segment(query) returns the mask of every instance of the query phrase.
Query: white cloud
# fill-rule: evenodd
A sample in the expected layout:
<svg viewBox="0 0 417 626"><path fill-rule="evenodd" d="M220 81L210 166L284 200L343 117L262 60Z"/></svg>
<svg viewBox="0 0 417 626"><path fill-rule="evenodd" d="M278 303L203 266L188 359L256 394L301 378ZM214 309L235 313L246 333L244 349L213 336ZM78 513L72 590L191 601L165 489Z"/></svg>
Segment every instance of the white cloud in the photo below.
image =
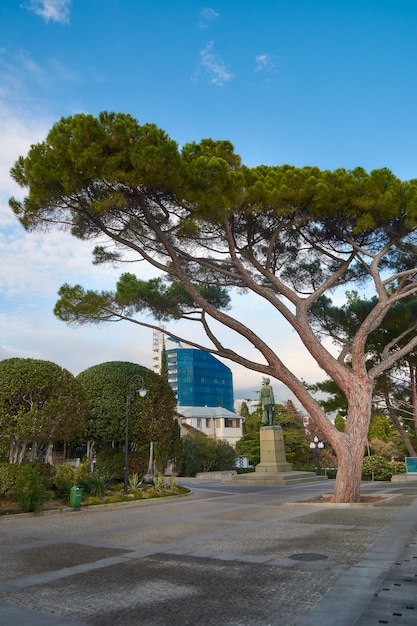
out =
<svg viewBox="0 0 417 626"><path fill-rule="evenodd" d="M215 19L220 16L219 15L214 9L210 8L205 8L201 10L200 14L204 19L211 20Z"/></svg>
<svg viewBox="0 0 417 626"><path fill-rule="evenodd" d="M24 7L42 17L46 22L53 21L61 23L69 23L71 0L30 0L30 5Z"/></svg>
<svg viewBox="0 0 417 626"><path fill-rule="evenodd" d="M205 48L200 51L201 65L206 75L208 75L210 83L218 86L222 86L233 78L233 74L228 69L222 58L217 54L213 52L214 42L209 42Z"/></svg>
<svg viewBox="0 0 417 626"><path fill-rule="evenodd" d="M200 11L200 15L202 19L198 24L199 29L204 29L208 27L208 23L218 18L219 17L219 13L217 13L214 9L210 8L206 7L208 8L205 8Z"/></svg>
<svg viewBox="0 0 417 626"><path fill-rule="evenodd" d="M274 57L267 53L266 53L255 56L255 72L266 70L273 71L275 67Z"/></svg>
<svg viewBox="0 0 417 626"><path fill-rule="evenodd" d="M15 222L11 210L7 207L1 206L2 201L5 206L10 195L18 195L20 192L18 187L14 182L10 175L10 169L19 156L26 154L31 144L41 141L45 136L52 122L47 118L35 118L29 115L24 115L20 112L16 110L14 112L9 108L0 105L0 134L1 138L0 157L0 225L2 227Z"/></svg>

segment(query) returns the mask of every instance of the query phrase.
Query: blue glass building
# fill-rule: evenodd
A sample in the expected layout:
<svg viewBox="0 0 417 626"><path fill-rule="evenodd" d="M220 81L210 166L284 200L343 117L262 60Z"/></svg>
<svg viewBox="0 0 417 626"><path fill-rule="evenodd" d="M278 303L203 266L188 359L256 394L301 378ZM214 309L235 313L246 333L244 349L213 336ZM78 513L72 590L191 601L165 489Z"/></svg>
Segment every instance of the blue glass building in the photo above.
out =
<svg viewBox="0 0 417 626"><path fill-rule="evenodd" d="M177 397L177 405L191 407L222 407L234 412L233 382L231 370L212 355L199 349L178 347L166 350L168 373L168 379Z"/></svg>

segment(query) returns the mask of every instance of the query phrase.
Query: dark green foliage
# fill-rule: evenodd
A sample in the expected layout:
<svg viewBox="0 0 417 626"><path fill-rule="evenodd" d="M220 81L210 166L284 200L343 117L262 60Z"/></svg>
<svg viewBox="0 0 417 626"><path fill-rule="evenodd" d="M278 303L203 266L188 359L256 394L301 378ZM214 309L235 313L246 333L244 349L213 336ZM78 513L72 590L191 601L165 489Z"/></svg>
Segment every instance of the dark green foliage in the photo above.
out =
<svg viewBox="0 0 417 626"><path fill-rule="evenodd" d="M123 480L124 474L124 468L125 456L123 451L109 450L98 451L97 456L96 468L99 475L109 475L118 480ZM144 446L138 451L129 450L129 474L137 473L139 476L143 476L146 472L148 466L149 446Z"/></svg>
<svg viewBox="0 0 417 626"><path fill-rule="evenodd" d="M283 430L286 457L287 461L294 466L301 467L305 466L308 461L310 450L303 424L303 418L301 414L290 400L283 405L278 404L276 407L275 419L275 423L281 426Z"/></svg>
<svg viewBox="0 0 417 626"><path fill-rule="evenodd" d="M159 321L166 321L170 319L181 319L185 312L195 307L194 299L184 288L182 284L175 282L167 283L161 278L154 278L147 281L140 280L133 274L124 273L120 278L117 284L115 296L115 303L131 313L147 310ZM225 289L202 285L195 285L196 290L213 306L223 310L229 306L230 298Z"/></svg>
<svg viewBox="0 0 417 626"><path fill-rule="evenodd" d="M327 379L311 385L305 383L305 386L314 394L318 393L325 394L325 397L322 396L318 401L326 413L331 414L337 410L341 418L345 418L348 407L346 397L332 379Z"/></svg>
<svg viewBox="0 0 417 626"><path fill-rule="evenodd" d="M18 466L11 464L7 462L0 462L0 498L9 497L11 492L13 489L16 482L16 478L18 470Z"/></svg>
<svg viewBox="0 0 417 626"><path fill-rule="evenodd" d="M337 474L337 469L331 468L326 468L325 473L328 479L335 479Z"/></svg>
<svg viewBox="0 0 417 626"><path fill-rule="evenodd" d="M208 448L210 444L207 444L208 439L205 435L198 433L194 435L186 435L183 439L183 453L181 471L181 476L194 476L200 472L208 471L207 466L210 468L214 460L214 458L207 452L209 452Z"/></svg>
<svg viewBox="0 0 417 626"><path fill-rule="evenodd" d="M166 468L172 463L172 469L175 474L179 472L181 466L183 453L183 442L181 437L179 424L176 420L172 420L171 431L167 437L160 441L156 442L154 446L155 464L157 471L163 474Z"/></svg>
<svg viewBox="0 0 417 626"><path fill-rule="evenodd" d="M44 460L47 444L62 441L67 441L80 435L84 429L87 405L85 395L79 383L71 373L52 362L33 359L12 358L0 361L0 443L8 450L10 463L19 463L25 460L28 455L31 461Z"/></svg>
<svg viewBox="0 0 417 626"><path fill-rule="evenodd" d="M235 469L236 452L234 448L227 442L222 440L218 440L214 449L215 457L214 463L211 471L219 471Z"/></svg>
<svg viewBox="0 0 417 626"><path fill-rule="evenodd" d="M335 416L334 423L334 424L336 428L339 432L344 432L346 423L345 422L345 418L339 413Z"/></svg>
<svg viewBox="0 0 417 626"><path fill-rule="evenodd" d="M54 484L54 477L56 472L56 468L53 465L38 461L31 463L32 467L42 478L45 482L45 484L48 489L52 489Z"/></svg>
<svg viewBox="0 0 417 626"><path fill-rule="evenodd" d="M52 494L47 490L47 482L30 463L26 463L19 466L16 477L16 481L12 493L12 498L20 507L25 512L38 512L44 503L50 499Z"/></svg>
<svg viewBox="0 0 417 626"><path fill-rule="evenodd" d="M94 496L104 496L110 488L112 484L113 480L111 476L106 476L95 474L97 475L91 475L87 477L82 480L78 481L78 486L82 488L84 494L88 494Z"/></svg>
<svg viewBox="0 0 417 626"><path fill-rule="evenodd" d="M176 404L174 393L167 380L162 379L159 375L144 367L133 363L116 361L94 366L80 373L77 378L89 398L89 409L87 426L85 437L95 442L99 450L115 443L120 448L124 446L127 401L129 395L129 443L139 447L152 441L161 443L171 441L173 430L174 412ZM141 397L138 392L141 387L141 379L147 392L146 397ZM120 475L107 470L105 472L118 476Z"/></svg>
<svg viewBox="0 0 417 626"><path fill-rule="evenodd" d="M199 432L191 435L186 435L183 439L183 460L181 470L181 475L188 476L194 476L198 473L212 471L221 471L234 469L234 465L236 453L232 446L226 442L214 440Z"/></svg>

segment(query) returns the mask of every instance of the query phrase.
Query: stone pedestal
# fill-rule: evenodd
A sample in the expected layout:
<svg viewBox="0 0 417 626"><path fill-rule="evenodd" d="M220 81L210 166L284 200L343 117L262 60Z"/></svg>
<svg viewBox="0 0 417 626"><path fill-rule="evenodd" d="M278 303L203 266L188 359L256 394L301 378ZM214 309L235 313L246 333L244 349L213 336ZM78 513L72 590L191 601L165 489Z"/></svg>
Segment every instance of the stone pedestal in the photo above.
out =
<svg viewBox="0 0 417 626"><path fill-rule="evenodd" d="M240 474L234 476L228 481L221 481L240 484L257 485L287 485L314 482L325 479L325 476L317 477L315 472L310 472L292 471L292 466L286 460L283 433L281 426L265 426L260 429L260 462L255 468L255 472Z"/></svg>
<svg viewBox="0 0 417 626"><path fill-rule="evenodd" d="M280 472L288 472L292 470L292 466L286 460L283 433L281 426L265 426L260 429L260 463L255 467L255 471L264 473L269 472L275 473Z"/></svg>

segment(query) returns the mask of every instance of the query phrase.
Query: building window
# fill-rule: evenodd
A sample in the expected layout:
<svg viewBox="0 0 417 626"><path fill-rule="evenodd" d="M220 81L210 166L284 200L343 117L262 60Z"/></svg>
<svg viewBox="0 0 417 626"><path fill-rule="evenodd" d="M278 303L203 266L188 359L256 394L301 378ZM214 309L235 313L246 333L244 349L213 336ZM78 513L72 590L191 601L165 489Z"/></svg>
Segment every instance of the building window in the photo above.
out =
<svg viewBox="0 0 417 626"><path fill-rule="evenodd" d="M197 420L197 428L200 428L201 430L202 425L202 421L199 417Z"/></svg>
<svg viewBox="0 0 417 626"><path fill-rule="evenodd" d="M236 420L232 418L225 418L225 427L228 428L233 428L237 427L236 424L237 420Z"/></svg>

